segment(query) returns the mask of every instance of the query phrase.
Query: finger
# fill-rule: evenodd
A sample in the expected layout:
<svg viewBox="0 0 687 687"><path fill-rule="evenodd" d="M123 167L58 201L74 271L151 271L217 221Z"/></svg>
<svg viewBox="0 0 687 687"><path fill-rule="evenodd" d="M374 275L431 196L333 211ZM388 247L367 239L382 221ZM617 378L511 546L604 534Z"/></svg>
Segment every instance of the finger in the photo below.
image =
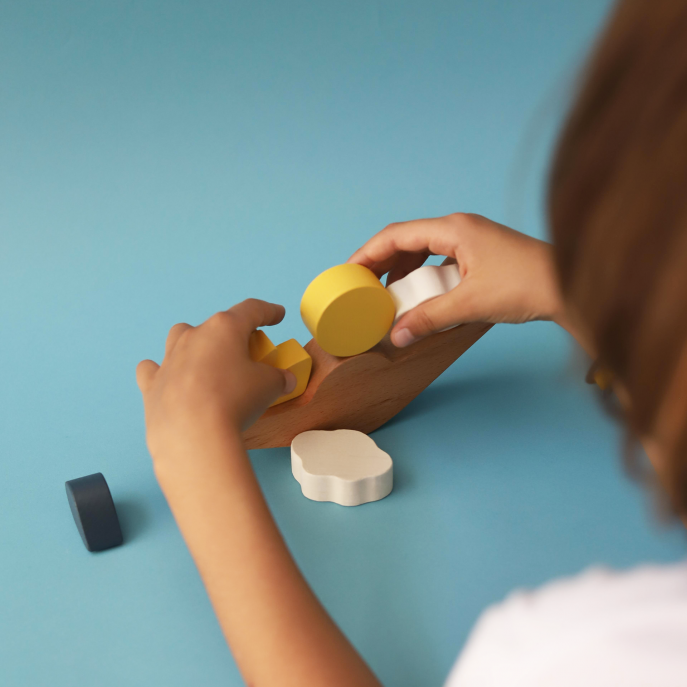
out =
<svg viewBox="0 0 687 687"><path fill-rule="evenodd" d="M178 323L171 328L166 339L165 352L166 357L174 348L180 337L188 330L194 328L185 323Z"/></svg>
<svg viewBox="0 0 687 687"><path fill-rule="evenodd" d="M290 389L291 392L295 386L295 375L289 371L277 368L261 363L257 363L261 368L259 373L261 377L259 383L260 388L264 389L269 404L287 392L287 380L291 386L291 376L293 379L293 385Z"/></svg>
<svg viewBox="0 0 687 687"><path fill-rule="evenodd" d="M293 373L289 371L276 368L260 363L255 363L259 368L257 374L259 375L254 388L259 390L259 395L256 399L254 407L253 413L247 416L243 424L243 428L245 429L256 421L269 406L281 396L290 393L294 390L297 383L297 379Z"/></svg>
<svg viewBox="0 0 687 687"><path fill-rule="evenodd" d="M266 380L265 385L268 388L271 402L282 395L290 393L295 389L297 383L297 379L294 373L286 369L276 368L262 363L258 363L261 367Z"/></svg>
<svg viewBox="0 0 687 687"><path fill-rule="evenodd" d="M425 302L412 309L401 318L391 332L391 342L398 347L405 347L431 334L443 331L459 324L477 320L476 311L473 305L472 289L469 282L463 282L448 293Z"/></svg>
<svg viewBox="0 0 687 687"><path fill-rule="evenodd" d="M276 325L283 320L285 313L285 308L280 305L256 299L247 299L229 309L227 312L232 314L235 318L241 330L247 336L259 327Z"/></svg>
<svg viewBox="0 0 687 687"><path fill-rule="evenodd" d="M282 394L288 394L294 391L297 384L297 379L294 373L289 370L280 370L283 374L284 378L284 386Z"/></svg>
<svg viewBox="0 0 687 687"><path fill-rule="evenodd" d="M136 374L137 383L141 392L145 394L152 384L159 367L153 360L143 360L137 365Z"/></svg>
<svg viewBox="0 0 687 687"><path fill-rule="evenodd" d="M459 216L451 216L451 218L441 217L391 224L372 238L350 258L348 262L365 265L374 271L376 266L403 252L419 253L418 252L456 257L456 229L460 227L463 221Z"/></svg>
<svg viewBox="0 0 687 687"><path fill-rule="evenodd" d="M402 253L396 253L385 260L367 265L363 265L370 269L379 279L385 274L389 272L393 269ZM352 258L347 261L351 264Z"/></svg>

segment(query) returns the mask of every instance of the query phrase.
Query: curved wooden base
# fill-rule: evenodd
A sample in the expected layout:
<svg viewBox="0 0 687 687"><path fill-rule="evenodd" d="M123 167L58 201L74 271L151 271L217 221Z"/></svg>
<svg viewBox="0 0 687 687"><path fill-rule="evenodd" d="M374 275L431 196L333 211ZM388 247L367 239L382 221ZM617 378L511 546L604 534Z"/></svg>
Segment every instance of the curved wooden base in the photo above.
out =
<svg viewBox="0 0 687 687"><path fill-rule="evenodd" d="M353 429L367 434L378 428L397 414L485 333L493 325L473 322L433 335L406 348L398 349L386 338L368 352L348 358L339 358L326 353L313 339L304 347L313 359L311 378L304 394L288 402L269 408L244 434L245 445L249 449L289 446L294 437L304 431L316 429Z"/></svg>

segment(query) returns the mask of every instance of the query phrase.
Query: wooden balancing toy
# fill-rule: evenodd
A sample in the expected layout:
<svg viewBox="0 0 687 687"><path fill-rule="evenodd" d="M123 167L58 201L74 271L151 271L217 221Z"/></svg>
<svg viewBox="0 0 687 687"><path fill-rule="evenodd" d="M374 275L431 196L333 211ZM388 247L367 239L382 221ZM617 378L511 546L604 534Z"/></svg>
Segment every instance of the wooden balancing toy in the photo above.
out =
<svg viewBox="0 0 687 687"><path fill-rule="evenodd" d="M448 291L460 282L457 265L421 267L386 289L370 270L360 265L345 264L333 267L316 277L306 289L301 304L301 317L314 338L302 348L295 339L275 346L263 331L255 331L250 340L250 354L254 360L292 371L298 380L294 391L278 399L244 434L245 446L250 449L290 446L296 436L309 430L351 429L368 434L381 426L397 414L493 326L483 323L464 324L430 336L404 348L396 348L387 336L397 314Z"/></svg>

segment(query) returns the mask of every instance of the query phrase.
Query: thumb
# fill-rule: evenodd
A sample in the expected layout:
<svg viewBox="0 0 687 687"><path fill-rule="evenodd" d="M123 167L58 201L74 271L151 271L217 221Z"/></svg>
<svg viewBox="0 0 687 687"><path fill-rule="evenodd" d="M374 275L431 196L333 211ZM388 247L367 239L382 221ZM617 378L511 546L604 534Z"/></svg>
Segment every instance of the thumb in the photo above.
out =
<svg viewBox="0 0 687 687"><path fill-rule="evenodd" d="M263 387L270 403L281 396L290 393L295 389L297 382L296 376L291 371L274 367L267 365L263 365L264 369L262 371L264 378Z"/></svg>
<svg viewBox="0 0 687 687"><path fill-rule="evenodd" d="M255 422L271 403L281 396L293 391L297 382L295 375L290 371L272 367L258 362L260 368L254 389L256 393L243 408L244 415L241 422L241 426L244 430Z"/></svg>
<svg viewBox="0 0 687 687"><path fill-rule="evenodd" d="M143 360L137 365L136 372L136 378L140 391L144 394L146 393L152 384L159 367L153 360Z"/></svg>
<svg viewBox="0 0 687 687"><path fill-rule="evenodd" d="M297 383L297 379L295 375L289 370L282 370L283 375L285 379L284 382L284 388L282 393L285 395L291 393L295 388Z"/></svg>
<svg viewBox="0 0 687 687"><path fill-rule="evenodd" d="M391 331L391 340L394 345L400 348L408 346L422 338L437 332L440 332L462 323L471 321L470 292L469 283L465 280L449 292L418 305L403 316Z"/></svg>

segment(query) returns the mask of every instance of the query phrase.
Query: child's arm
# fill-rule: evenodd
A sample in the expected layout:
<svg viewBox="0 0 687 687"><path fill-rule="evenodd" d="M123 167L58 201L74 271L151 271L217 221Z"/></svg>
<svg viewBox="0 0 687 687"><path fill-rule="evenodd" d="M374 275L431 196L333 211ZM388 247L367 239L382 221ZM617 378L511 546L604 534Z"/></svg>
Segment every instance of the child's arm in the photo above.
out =
<svg viewBox="0 0 687 687"><path fill-rule="evenodd" d="M389 272L388 283L395 281L423 264L429 255L442 255L459 264L462 281L454 290L414 308L402 317L392 330L392 342L398 346L406 346L420 338L460 323L478 321L520 323L533 320L553 320L568 330L592 354L589 345L572 322L573 318L566 312L559 292L550 245L477 215L457 213L450 216L391 224L372 238L350 258L349 262L363 264L380 276Z"/></svg>
<svg viewBox="0 0 687 687"><path fill-rule="evenodd" d="M251 360L248 353L249 335L258 327L275 324L283 319L283 307L251 299L213 317L197 328L177 324L170 332L162 366L148 360L138 365L137 378L144 400L148 445L152 456L156 475L201 575L223 631L247 685L259 686L379 687L379 682L320 604L293 561L265 503L241 440L241 430L255 420L277 396L289 392L296 380L289 374Z"/></svg>

